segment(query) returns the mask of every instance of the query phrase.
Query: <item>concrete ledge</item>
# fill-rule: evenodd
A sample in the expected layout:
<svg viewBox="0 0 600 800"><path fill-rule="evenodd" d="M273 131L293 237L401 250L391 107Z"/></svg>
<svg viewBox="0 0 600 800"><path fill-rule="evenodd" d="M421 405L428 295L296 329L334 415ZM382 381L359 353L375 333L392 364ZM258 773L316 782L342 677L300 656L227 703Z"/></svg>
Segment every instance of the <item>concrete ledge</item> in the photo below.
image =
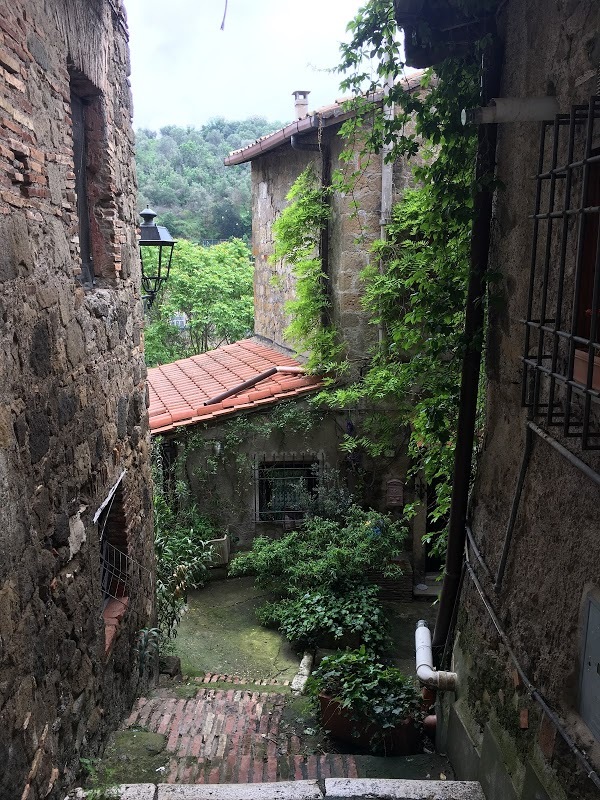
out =
<svg viewBox="0 0 600 800"><path fill-rule="evenodd" d="M328 800L352 800L367 797L372 800L486 800L479 782L461 781L411 780L377 779L325 779L325 794Z"/></svg>
<svg viewBox="0 0 600 800"><path fill-rule="evenodd" d="M296 695L301 695L304 691L306 683L312 671L314 658L314 654L310 651L305 651L296 675L293 679L291 685L291 692Z"/></svg>
<svg viewBox="0 0 600 800"><path fill-rule="evenodd" d="M106 788L104 797L111 798L114 796L115 800L155 800L156 796L156 784L134 784L126 785L115 786L114 789ZM70 792L64 800L83 800L94 790L85 790L80 787Z"/></svg>
<svg viewBox="0 0 600 800"><path fill-rule="evenodd" d="M192 785L170 784L140 784L116 786L114 797L119 800L486 800L479 782L461 781L412 780L393 779L324 779L324 792L317 780L288 781L250 784L216 784ZM83 789L77 789L64 800L85 800L86 794Z"/></svg>
<svg viewBox="0 0 600 800"><path fill-rule="evenodd" d="M120 800L155 800L156 790L156 786L153 784L133 784L133 785L120 786L121 791Z"/></svg>
<svg viewBox="0 0 600 800"><path fill-rule="evenodd" d="M159 784L158 789L157 800L322 800L323 795L317 781L306 780L290 782L286 781L269 783L243 784L215 784L193 785Z"/></svg>

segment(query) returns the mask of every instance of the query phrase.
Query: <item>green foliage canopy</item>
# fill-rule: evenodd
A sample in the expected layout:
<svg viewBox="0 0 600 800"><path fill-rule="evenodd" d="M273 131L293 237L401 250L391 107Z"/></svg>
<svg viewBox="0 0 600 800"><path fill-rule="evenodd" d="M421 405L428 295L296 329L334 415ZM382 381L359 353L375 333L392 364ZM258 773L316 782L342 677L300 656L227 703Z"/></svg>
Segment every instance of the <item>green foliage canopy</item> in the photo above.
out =
<svg viewBox="0 0 600 800"><path fill-rule="evenodd" d="M159 132L143 129L136 131L136 160L141 206L149 205L160 215L160 223L168 227L172 235L198 242L220 240L236 237L247 240L251 230L250 170L248 164L231 167L224 166L224 159L230 152L254 141L258 138L281 127L279 122L269 122L260 116L241 121L230 121L220 118L213 119L200 128L189 127L165 126Z"/></svg>
<svg viewBox="0 0 600 800"><path fill-rule="evenodd" d="M413 474L423 473L428 484L436 486L437 497L430 515L435 519L444 518L449 508L459 402L461 362L466 347L481 348L483 342L465 342L463 333L475 186L474 174L476 145L474 131L461 125L460 109L477 106L479 93L479 44L463 59L448 58L421 77L422 92L405 92L404 68L396 40L393 0L369 0L348 27L353 40L343 48L340 69L346 76L341 86L361 94L370 75L375 75L367 89L373 91L389 76L394 84L386 103L396 103L394 119L386 119L384 110L358 99L355 114L343 127L343 133L352 144L363 135L368 113L369 131L365 146L367 152L379 152L384 144L393 146L388 159L420 157L413 169L416 187L407 189L395 208L384 239L375 243L373 265L363 272L364 306L383 334L370 366L359 382L321 397L322 401L334 407L351 407L360 403L375 409L382 406L397 408L396 428L380 425L376 411L361 432L347 437L344 446L349 450L362 449L376 456L387 448L386 438L408 429ZM335 187L350 192L358 174L337 174ZM375 62L375 71L365 70L365 56ZM444 536L437 540L438 549L444 550Z"/></svg>
<svg viewBox="0 0 600 800"><path fill-rule="evenodd" d="M167 363L180 358L184 358L243 338L253 331L253 267L249 247L238 239L205 248L184 240L177 243L174 253L170 276L162 291L149 313L145 330L145 353L148 366ZM172 325L175 315L185 315L186 326L183 330Z"/></svg>
<svg viewBox="0 0 600 800"><path fill-rule="evenodd" d="M321 232L329 219L328 190L321 186L312 166L310 164L296 179L287 196L288 204L273 224L274 250L272 261L283 260L290 266L296 279L294 300L288 301L285 308L293 318L285 333L299 352L308 351L307 370L314 373L338 372L342 370L342 350L336 330L329 320L331 305L327 288L328 277L323 271L319 247Z"/></svg>

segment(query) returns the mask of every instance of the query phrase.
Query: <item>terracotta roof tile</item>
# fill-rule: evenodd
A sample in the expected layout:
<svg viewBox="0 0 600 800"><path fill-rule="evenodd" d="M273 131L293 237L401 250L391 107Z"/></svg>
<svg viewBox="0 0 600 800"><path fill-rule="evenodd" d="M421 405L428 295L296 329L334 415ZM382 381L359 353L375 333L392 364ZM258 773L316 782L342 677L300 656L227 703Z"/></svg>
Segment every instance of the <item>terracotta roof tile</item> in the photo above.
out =
<svg viewBox="0 0 600 800"><path fill-rule="evenodd" d="M287 373L283 370L243 388L239 385L255 379L261 374L274 367L301 367L299 362L284 354L251 340L243 340L214 350L148 370L149 395L150 399L149 416L151 432L155 434L167 432L177 427L215 419L258 406L263 406L320 389L321 379L301 373ZM239 391L217 403L204 404L212 398L235 389Z"/></svg>

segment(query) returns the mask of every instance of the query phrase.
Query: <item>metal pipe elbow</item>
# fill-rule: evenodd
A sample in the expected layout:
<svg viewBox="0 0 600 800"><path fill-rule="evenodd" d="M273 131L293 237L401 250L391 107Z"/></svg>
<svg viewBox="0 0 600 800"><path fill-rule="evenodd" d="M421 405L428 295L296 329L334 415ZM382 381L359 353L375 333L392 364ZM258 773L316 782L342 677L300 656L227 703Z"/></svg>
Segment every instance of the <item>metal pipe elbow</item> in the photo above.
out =
<svg viewBox="0 0 600 800"><path fill-rule="evenodd" d="M417 627L415 633L416 667L416 673L420 682L426 686L444 691L456 691L458 676L456 672L442 671L436 671L433 665L433 660L431 638L431 634L428 626L426 620L418 620Z"/></svg>

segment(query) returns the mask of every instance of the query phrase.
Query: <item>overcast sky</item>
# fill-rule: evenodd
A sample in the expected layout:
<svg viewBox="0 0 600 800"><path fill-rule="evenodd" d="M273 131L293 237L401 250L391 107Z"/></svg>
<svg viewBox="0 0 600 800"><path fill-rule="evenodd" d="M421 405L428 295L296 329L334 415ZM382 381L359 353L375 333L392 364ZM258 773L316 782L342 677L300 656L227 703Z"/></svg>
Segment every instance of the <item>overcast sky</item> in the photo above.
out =
<svg viewBox="0 0 600 800"><path fill-rule="evenodd" d="M221 116L230 119L244 119L251 116L262 116L273 121L289 122L293 119L293 90L310 90L309 105L310 110L331 102L340 96L339 86L340 76L325 72L339 62L339 42L348 38L344 28L366 0L229 0L224 30L220 30L226 0L125 0L129 23L134 107L134 128L145 127L156 130L167 124L200 126L212 117Z"/></svg>

